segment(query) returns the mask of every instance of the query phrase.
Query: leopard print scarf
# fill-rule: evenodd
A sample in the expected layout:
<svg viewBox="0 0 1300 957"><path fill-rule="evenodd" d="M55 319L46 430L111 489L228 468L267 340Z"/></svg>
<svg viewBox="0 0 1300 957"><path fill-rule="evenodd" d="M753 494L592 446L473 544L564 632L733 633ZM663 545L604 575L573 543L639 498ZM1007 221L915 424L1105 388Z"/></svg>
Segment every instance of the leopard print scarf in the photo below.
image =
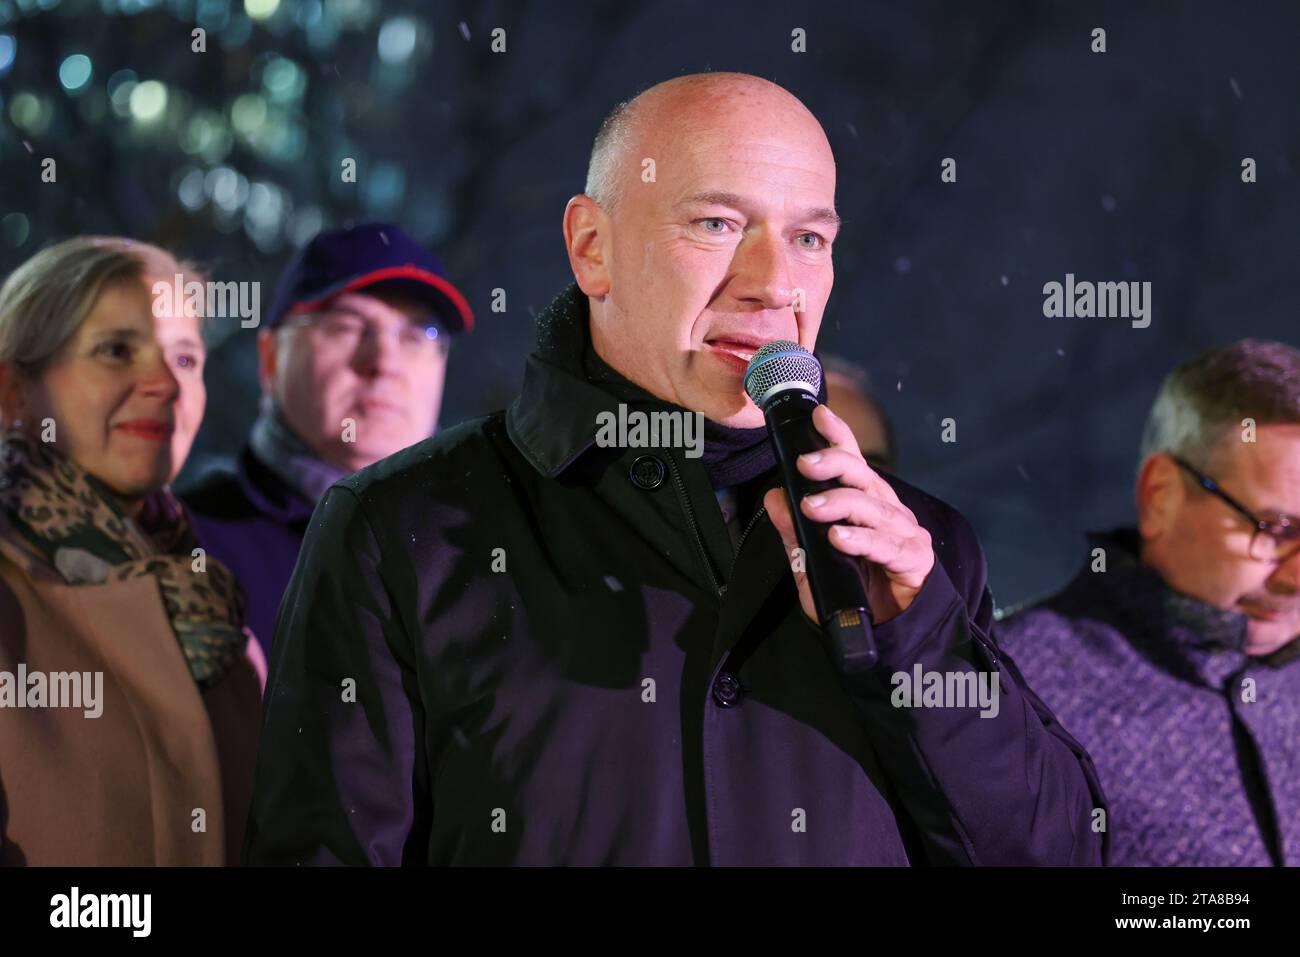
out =
<svg viewBox="0 0 1300 957"><path fill-rule="evenodd" d="M138 521L128 516L106 486L49 445L36 442L17 430L0 436L0 505L29 547L71 585L87 585L152 576L157 580L164 607L194 680L204 690L219 682L243 652L248 638L244 630L244 593L231 571L205 555L202 565L192 551L197 546L188 517L178 500L165 488L147 498Z"/></svg>

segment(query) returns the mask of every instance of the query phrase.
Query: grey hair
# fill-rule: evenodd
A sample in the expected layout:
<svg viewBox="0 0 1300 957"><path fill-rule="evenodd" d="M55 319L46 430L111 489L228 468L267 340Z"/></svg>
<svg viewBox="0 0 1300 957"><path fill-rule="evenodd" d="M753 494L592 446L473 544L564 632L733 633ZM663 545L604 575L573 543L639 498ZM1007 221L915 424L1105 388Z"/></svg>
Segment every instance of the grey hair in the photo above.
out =
<svg viewBox="0 0 1300 957"><path fill-rule="evenodd" d="M1279 342L1249 338L1204 351L1171 372L1164 381L1149 414L1142 436L1138 468L1153 454L1163 452L1179 455L1200 469L1211 469L1214 456L1224 441L1241 428L1243 419L1250 418L1258 425L1274 423L1300 423L1300 350Z"/></svg>
<svg viewBox="0 0 1300 957"><path fill-rule="evenodd" d="M178 260L160 247L121 237L85 236L69 239L39 251L15 269L0 287L0 362L10 362L25 375L38 375L89 315L102 292L116 283L160 275L170 280L173 272L198 275L194 267Z"/></svg>
<svg viewBox="0 0 1300 957"><path fill-rule="evenodd" d="M616 104L602 122L594 139L589 162L584 193L594 199L608 213L612 213L622 199L622 188L618 174L618 158L630 134L630 109L633 99L627 99Z"/></svg>

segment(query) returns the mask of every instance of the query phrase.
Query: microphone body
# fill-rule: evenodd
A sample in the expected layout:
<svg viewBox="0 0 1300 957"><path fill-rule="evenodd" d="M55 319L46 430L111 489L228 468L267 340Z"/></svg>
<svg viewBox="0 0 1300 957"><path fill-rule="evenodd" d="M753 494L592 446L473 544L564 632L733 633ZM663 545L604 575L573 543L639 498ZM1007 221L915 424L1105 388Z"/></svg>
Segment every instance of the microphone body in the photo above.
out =
<svg viewBox="0 0 1300 957"><path fill-rule="evenodd" d="M745 388L763 412L782 478L791 502L793 522L815 609L828 651L843 674L858 674L873 667L878 659L867 598L867 582L861 560L838 550L829 539L830 525L806 517L799 505L805 496L841 486L836 480L812 481L797 470L797 456L829 446L811 421L821 384L821 367L814 356L791 341L778 341L765 346L752 358L745 375Z"/></svg>

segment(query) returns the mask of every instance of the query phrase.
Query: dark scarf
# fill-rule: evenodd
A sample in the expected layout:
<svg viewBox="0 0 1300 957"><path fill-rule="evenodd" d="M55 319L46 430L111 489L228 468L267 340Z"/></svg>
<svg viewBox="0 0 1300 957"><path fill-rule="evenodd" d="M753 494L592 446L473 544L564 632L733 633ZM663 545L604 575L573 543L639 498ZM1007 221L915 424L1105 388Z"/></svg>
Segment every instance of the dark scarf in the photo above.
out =
<svg viewBox="0 0 1300 957"><path fill-rule="evenodd" d="M1169 587L1154 569L1140 562L1141 540L1135 528L1124 528L1089 535L1089 547L1105 549L1109 568L1105 574L1096 574L1086 567L1077 578L1076 587L1102 596L1105 604L1130 623L1129 635L1147 646L1148 652L1172 671L1195 681L1215 687L1250 661L1245 651L1248 620L1244 614L1219 608ZM1275 668L1300 658L1300 638L1257 660Z"/></svg>
<svg viewBox="0 0 1300 957"><path fill-rule="evenodd" d="M330 486L348 474L346 470L321 459L291 430L271 395L264 393L261 400L259 415L251 431L249 443L252 452L264 466L313 505L319 501Z"/></svg>

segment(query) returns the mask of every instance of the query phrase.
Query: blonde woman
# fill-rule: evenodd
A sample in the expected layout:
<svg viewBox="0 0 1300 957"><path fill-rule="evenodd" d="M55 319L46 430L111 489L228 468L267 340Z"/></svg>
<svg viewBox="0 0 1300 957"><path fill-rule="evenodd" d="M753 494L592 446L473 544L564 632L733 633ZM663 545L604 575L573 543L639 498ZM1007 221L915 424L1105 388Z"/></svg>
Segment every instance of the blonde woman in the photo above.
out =
<svg viewBox="0 0 1300 957"><path fill-rule="evenodd" d="M157 247L120 238L81 237L45 249L16 269L0 291L0 863L42 865L215 865L237 862L251 784L265 668L243 624L243 592L227 570L197 549L187 516L168 488L187 456L205 409L200 317L170 308L172 296L155 296L154 284L196 279L194 271Z"/></svg>

